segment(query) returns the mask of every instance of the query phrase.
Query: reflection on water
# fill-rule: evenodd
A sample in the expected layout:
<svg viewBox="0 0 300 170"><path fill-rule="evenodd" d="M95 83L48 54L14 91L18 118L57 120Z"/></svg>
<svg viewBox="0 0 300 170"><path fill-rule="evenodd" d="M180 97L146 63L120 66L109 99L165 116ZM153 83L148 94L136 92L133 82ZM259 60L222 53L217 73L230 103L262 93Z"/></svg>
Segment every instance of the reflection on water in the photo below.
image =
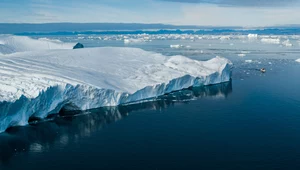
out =
<svg viewBox="0 0 300 170"><path fill-rule="evenodd" d="M78 139L90 136L93 132L97 132L109 124L120 120L133 112L143 110L162 110L180 103L205 97L221 98L222 99L227 97L232 91L232 84L230 82L217 85L193 88L168 94L159 98L154 101L150 101L124 106L99 108L79 113L73 112L75 113L62 112L51 120L38 123L34 123L29 126L23 127L15 127L8 130L4 133L0 134L0 164L8 164L12 157L17 154L23 154L29 152L45 152L54 147L58 147L62 148L72 142L78 141Z"/></svg>

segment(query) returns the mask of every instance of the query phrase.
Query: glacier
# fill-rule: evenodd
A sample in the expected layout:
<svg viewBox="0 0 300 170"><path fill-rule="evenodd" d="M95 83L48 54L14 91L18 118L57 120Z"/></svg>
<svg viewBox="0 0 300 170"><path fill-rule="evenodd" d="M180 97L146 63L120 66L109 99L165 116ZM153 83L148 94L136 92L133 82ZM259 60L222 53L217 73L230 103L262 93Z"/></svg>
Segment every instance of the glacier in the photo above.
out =
<svg viewBox="0 0 300 170"><path fill-rule="evenodd" d="M107 106L116 106L158 97L168 93L184 89L195 86L202 86L215 84L230 81L231 77L232 63L227 59L220 57L216 57L207 61L196 61L183 56L168 56L135 48L107 47L88 48L75 50L69 49L63 43L45 40L33 40L27 37L18 37L13 40L20 39L26 44L33 41L43 44L43 42L57 44L56 48L48 49L31 49L26 47L26 51L18 50L14 53L6 53L1 50L0 59L0 132L4 131L8 128L14 126L22 126L28 124L29 119L34 118L44 119L50 115L58 113L62 109L85 110ZM15 43L21 49L20 43Z"/></svg>

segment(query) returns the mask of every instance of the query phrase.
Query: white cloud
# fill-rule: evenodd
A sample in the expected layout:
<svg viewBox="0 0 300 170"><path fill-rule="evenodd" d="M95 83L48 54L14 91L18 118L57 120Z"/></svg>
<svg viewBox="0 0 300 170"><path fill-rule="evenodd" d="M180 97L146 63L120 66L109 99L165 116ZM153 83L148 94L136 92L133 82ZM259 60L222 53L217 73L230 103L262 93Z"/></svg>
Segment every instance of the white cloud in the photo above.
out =
<svg viewBox="0 0 300 170"><path fill-rule="evenodd" d="M295 24L299 23L300 19L300 7L278 8L261 8L239 7L222 7L214 5L193 4L193 5L187 4L182 6L182 18L176 22L180 24L186 24L207 25L230 26L266 26L280 24Z"/></svg>
<svg viewBox="0 0 300 170"><path fill-rule="evenodd" d="M63 1L59 2L59 0L28 0L28 3L24 7L16 9L8 8L4 8L0 10L0 15L4 17L0 18L0 22L43 23L48 22L111 22L134 23L160 23L182 25L201 25L224 26L263 26L281 24L300 24L300 5L295 5L295 7L273 7L275 8L260 7L262 8L229 6L226 7L215 4L189 3L178 3L154 0L127 0L129 1L114 0L97 2L93 2L90 0L80 1L82 0Z"/></svg>

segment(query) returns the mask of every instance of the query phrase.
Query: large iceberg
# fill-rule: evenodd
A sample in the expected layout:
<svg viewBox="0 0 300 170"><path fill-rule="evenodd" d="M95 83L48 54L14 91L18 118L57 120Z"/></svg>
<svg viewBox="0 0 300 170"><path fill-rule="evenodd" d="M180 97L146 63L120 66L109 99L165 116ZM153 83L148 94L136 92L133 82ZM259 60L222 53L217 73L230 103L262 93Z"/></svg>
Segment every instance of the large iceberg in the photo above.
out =
<svg viewBox="0 0 300 170"><path fill-rule="evenodd" d="M8 127L28 124L29 118L38 118L42 119L63 109L85 110L107 106L116 106L153 98L176 91L194 86L202 86L216 84L229 81L231 77L232 62L222 57L217 57L207 61L196 61L183 56L167 56L134 48L102 47L100 48L90 48L74 50L64 49L40 50L14 53L4 55L0 53L0 132L5 131Z"/></svg>

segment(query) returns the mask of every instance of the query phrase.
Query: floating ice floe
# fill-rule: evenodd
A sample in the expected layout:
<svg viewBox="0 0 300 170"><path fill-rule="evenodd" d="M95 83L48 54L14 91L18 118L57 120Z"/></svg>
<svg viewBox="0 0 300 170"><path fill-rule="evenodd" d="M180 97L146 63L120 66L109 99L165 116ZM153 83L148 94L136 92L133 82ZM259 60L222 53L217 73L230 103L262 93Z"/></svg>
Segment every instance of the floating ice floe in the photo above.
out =
<svg viewBox="0 0 300 170"><path fill-rule="evenodd" d="M221 36L220 39L221 41L230 40L230 35L226 36Z"/></svg>
<svg viewBox="0 0 300 170"><path fill-rule="evenodd" d="M221 57L217 57L207 61L198 61L187 58L183 56L167 56L134 48L103 47L101 48L88 48L75 50L69 49L44 50L21 52L3 55L0 58L0 132L5 131L8 127L22 125L26 125L31 117L45 119L48 115L56 113L63 109L86 110L106 106L115 106L157 97L171 92L195 86L203 86L230 81L232 64L229 60ZM22 38L22 43L27 45L33 41L29 38Z"/></svg>
<svg viewBox="0 0 300 170"><path fill-rule="evenodd" d="M170 45L170 48L176 48L174 49L183 48L191 48L191 46L190 45L184 46L186 45L182 45L176 44L178 45Z"/></svg>
<svg viewBox="0 0 300 170"><path fill-rule="evenodd" d="M170 45L170 48L183 48L185 46L181 45L177 44L179 45Z"/></svg>
<svg viewBox="0 0 300 170"><path fill-rule="evenodd" d="M267 44L280 44L280 39L276 38L264 38L260 40L262 41L260 42Z"/></svg>
<svg viewBox="0 0 300 170"><path fill-rule="evenodd" d="M252 63L254 61L250 60L245 60L246 63Z"/></svg>
<svg viewBox="0 0 300 170"><path fill-rule="evenodd" d="M143 39L124 39L124 43L127 44L136 44L141 43L146 41Z"/></svg>
<svg viewBox="0 0 300 170"><path fill-rule="evenodd" d="M300 58L296 60L295 61L300 63Z"/></svg>
<svg viewBox="0 0 300 170"><path fill-rule="evenodd" d="M237 55L240 57L245 57L247 55L243 53L242 53Z"/></svg>
<svg viewBox="0 0 300 170"><path fill-rule="evenodd" d="M191 48L191 46L187 45L187 46L176 44L178 45L170 45L170 48L176 48L174 49L183 48Z"/></svg>

